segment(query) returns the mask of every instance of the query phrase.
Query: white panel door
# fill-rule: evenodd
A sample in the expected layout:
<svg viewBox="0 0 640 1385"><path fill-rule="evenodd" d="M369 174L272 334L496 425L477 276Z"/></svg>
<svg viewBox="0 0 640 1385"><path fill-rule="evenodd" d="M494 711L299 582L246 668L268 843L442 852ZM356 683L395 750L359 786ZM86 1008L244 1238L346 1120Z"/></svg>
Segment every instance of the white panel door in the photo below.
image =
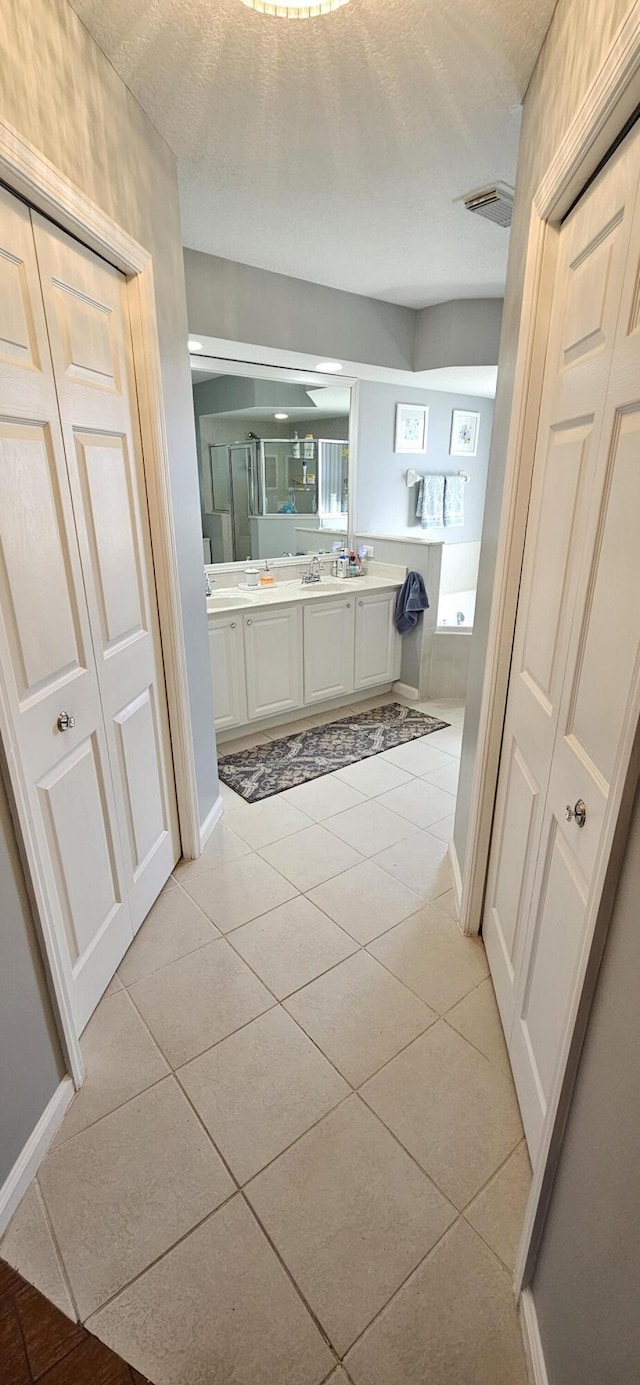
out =
<svg viewBox="0 0 640 1385"><path fill-rule="evenodd" d="M354 685L354 632L355 616L354 601L340 598L334 601L323 601L306 605L303 611L304 651L304 704L322 701L351 693Z"/></svg>
<svg viewBox="0 0 640 1385"><path fill-rule="evenodd" d="M210 660L213 686L214 718L216 730L221 731L243 724L247 721L243 632L241 619L228 616L209 621L208 635Z"/></svg>
<svg viewBox="0 0 640 1385"><path fill-rule="evenodd" d="M162 657L160 644L145 485L138 432L125 282L122 275L34 212L34 232L92 634L126 869L126 882L134 930L140 926L179 857L179 839Z"/></svg>
<svg viewBox="0 0 640 1385"><path fill-rule="evenodd" d="M0 649L3 689L12 724L12 744L5 747L8 758L19 765L30 812L67 987L78 1032L82 1030L133 936L124 864L85 595L29 211L0 188ZM72 712L76 724L66 729L57 721L63 712Z"/></svg>
<svg viewBox="0 0 640 1385"><path fill-rule="evenodd" d="M248 720L264 718L301 706L303 693L302 658L302 613L300 605L262 611L243 618L248 712Z"/></svg>
<svg viewBox="0 0 640 1385"><path fill-rule="evenodd" d="M638 518L640 511L640 213L636 202L640 175L640 131L630 136L567 221L561 237L502 757L483 931L506 1035L530 1151L534 1162L573 1000L585 939L585 925L609 793L630 716L637 715L640 657L640 618L634 596L640 581ZM587 807L585 826L566 814L582 799Z"/></svg>
<svg viewBox="0 0 640 1385"><path fill-rule="evenodd" d="M396 592L366 595L357 598L356 615L354 688L357 690L391 681L399 677L401 652L400 639L393 624L396 596Z"/></svg>

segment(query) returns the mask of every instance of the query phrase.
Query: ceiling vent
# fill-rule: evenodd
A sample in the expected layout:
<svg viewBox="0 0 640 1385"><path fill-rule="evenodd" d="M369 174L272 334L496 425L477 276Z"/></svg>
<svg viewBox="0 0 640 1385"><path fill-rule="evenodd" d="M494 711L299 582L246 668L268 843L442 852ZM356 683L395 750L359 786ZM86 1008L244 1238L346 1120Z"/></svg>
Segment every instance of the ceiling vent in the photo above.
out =
<svg viewBox="0 0 640 1385"><path fill-rule="evenodd" d="M466 208L470 211L506 228L511 227L514 196L514 189L505 183L499 182L491 186L487 187L465 196L463 200Z"/></svg>

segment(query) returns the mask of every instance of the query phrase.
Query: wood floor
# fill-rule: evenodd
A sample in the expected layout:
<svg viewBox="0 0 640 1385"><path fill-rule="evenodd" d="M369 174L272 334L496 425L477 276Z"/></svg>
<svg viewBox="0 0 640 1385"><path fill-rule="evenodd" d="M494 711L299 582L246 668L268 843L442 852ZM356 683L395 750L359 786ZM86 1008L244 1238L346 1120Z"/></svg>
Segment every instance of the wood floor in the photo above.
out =
<svg viewBox="0 0 640 1385"><path fill-rule="evenodd" d="M0 1260L0 1379L3 1385L72 1385L145 1385L145 1378L81 1326L68 1318L4 1262Z"/></svg>

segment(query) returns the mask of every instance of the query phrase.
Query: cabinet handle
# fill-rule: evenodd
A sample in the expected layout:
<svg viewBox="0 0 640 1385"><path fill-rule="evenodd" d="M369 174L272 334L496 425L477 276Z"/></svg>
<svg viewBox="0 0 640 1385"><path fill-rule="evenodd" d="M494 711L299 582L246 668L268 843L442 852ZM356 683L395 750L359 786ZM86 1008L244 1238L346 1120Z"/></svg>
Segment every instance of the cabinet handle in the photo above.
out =
<svg viewBox="0 0 640 1385"><path fill-rule="evenodd" d="M346 605L347 609L351 609L351 602L347 602Z"/></svg>
<svg viewBox="0 0 640 1385"><path fill-rule="evenodd" d="M248 618L246 621L246 625L248 626L252 624L252 619Z"/></svg>
<svg viewBox="0 0 640 1385"><path fill-rule="evenodd" d="M361 608L364 604L363 600L359 600L359 605Z"/></svg>
<svg viewBox="0 0 640 1385"><path fill-rule="evenodd" d="M231 622L230 628L233 629L237 628L236 627L236 622Z"/></svg>

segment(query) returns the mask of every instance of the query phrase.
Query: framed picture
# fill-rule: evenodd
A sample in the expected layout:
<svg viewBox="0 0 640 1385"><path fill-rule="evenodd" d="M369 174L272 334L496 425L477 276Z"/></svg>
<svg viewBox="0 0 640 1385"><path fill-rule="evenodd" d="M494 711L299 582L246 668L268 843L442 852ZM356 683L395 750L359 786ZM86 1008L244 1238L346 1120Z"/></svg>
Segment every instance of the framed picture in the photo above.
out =
<svg viewBox="0 0 640 1385"><path fill-rule="evenodd" d="M427 443L428 407L404 404L396 404L395 453L426 453Z"/></svg>
<svg viewBox="0 0 640 1385"><path fill-rule="evenodd" d="M475 456L477 452L479 428L481 417L479 413L462 410L453 410L452 415L451 437L450 442L450 455L457 456Z"/></svg>

